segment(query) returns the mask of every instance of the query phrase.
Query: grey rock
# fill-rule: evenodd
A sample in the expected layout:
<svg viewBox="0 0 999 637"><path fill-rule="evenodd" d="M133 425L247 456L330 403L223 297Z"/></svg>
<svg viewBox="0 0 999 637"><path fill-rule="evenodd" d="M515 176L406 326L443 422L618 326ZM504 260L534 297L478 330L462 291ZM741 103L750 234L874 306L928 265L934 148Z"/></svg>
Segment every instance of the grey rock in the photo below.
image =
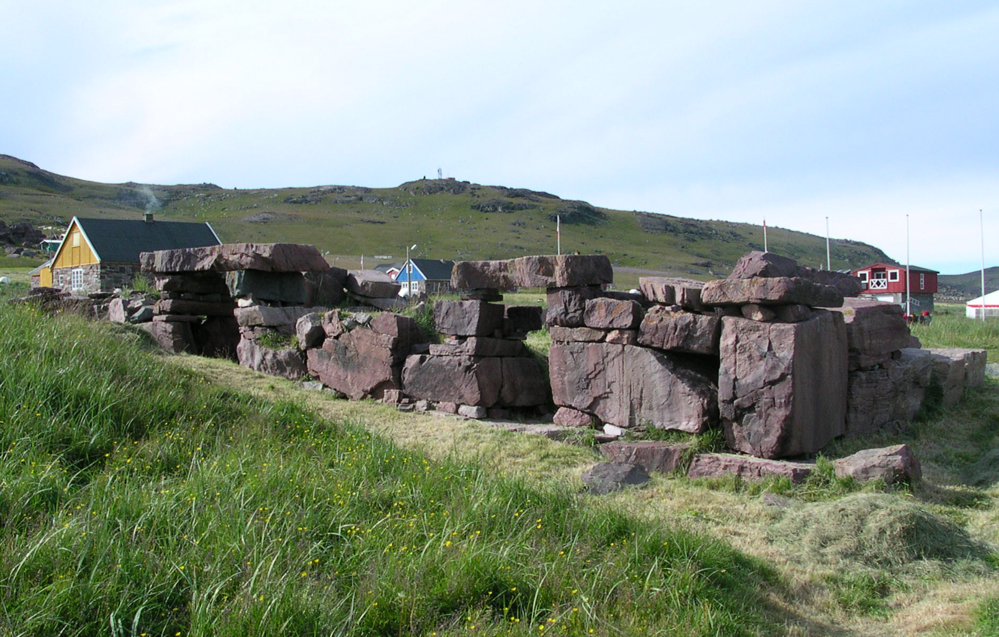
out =
<svg viewBox="0 0 999 637"><path fill-rule="evenodd" d="M730 454L699 454L693 458L687 474L691 478L716 478L728 475L734 475L746 480L759 480L772 476L785 477L795 484L803 482L814 469L814 464L799 462L782 461Z"/></svg>
<svg viewBox="0 0 999 637"><path fill-rule="evenodd" d="M230 296L291 305L304 305L306 300L305 279L301 272L269 272L254 270L240 270L225 273L226 283Z"/></svg>
<svg viewBox="0 0 999 637"><path fill-rule="evenodd" d="M621 329L628 330L637 328L641 322L644 311L638 302L630 300L625 301L606 298L597 298L585 301L583 320L585 326L597 329Z"/></svg>
<svg viewBox="0 0 999 637"><path fill-rule="evenodd" d="M401 285L382 272L371 270L362 270L358 271L349 271L346 280L346 289L353 294L361 297L374 298L384 298L393 299L397 298L401 289Z"/></svg>
<svg viewBox="0 0 999 637"><path fill-rule="evenodd" d="M554 423L560 426L567 427L588 428L593 426L594 422L594 417L587 413L567 407L559 407L553 418Z"/></svg>
<svg viewBox="0 0 999 637"><path fill-rule="evenodd" d="M930 352L923 350L901 350L901 357L869 370L857 370L849 372L846 420L846 435L850 437L867 436L879 433L898 433L905 430L919 412L931 381L933 361Z"/></svg>
<svg viewBox="0 0 999 637"><path fill-rule="evenodd" d="M650 476L642 467L622 462L604 462L596 465L587 470L582 474L581 478L591 494L598 495L605 495L622 489L628 486L645 484L651 480Z"/></svg>
<svg viewBox="0 0 999 637"><path fill-rule="evenodd" d="M487 418L487 410L484 406L460 405L457 409L457 414L464 417L474 419L481 420Z"/></svg>
<svg viewBox="0 0 999 637"><path fill-rule="evenodd" d="M836 476L842 478L852 478L859 482L881 479L888 485L900 482L915 483L921 480L921 465L910 448L905 443L884 448L864 450L845 458L839 459L834 462Z"/></svg>
<svg viewBox="0 0 999 637"><path fill-rule="evenodd" d="M311 312L300 317L296 323L296 334L298 341L298 347L303 350L311 348L321 347L326 337L326 333L323 327L323 321L320 315L315 312Z"/></svg>
<svg viewBox="0 0 999 637"><path fill-rule="evenodd" d="M890 360L893 352L908 347L910 334L902 309L898 304L884 302L868 299L846 298L842 306L830 310L842 314L846 326L849 349L849 362L851 370L866 368L883 364Z"/></svg>
<svg viewBox="0 0 999 637"><path fill-rule="evenodd" d="M691 446L687 444L683 444L653 441L642 441L638 442L615 442L599 446L599 451L606 459L641 466L648 472L670 473L679 468L686 453L690 450Z"/></svg>
<svg viewBox="0 0 999 637"><path fill-rule="evenodd" d="M740 309L743 317L752 320L760 322L768 322L776 319L776 312L768 307L753 303L744 305Z"/></svg>
<svg viewBox="0 0 999 637"><path fill-rule="evenodd" d="M258 341L243 336L240 340L236 351L237 357L240 365L268 375L281 377L293 380L297 380L306 375L307 371L301 352L296 349L271 349L260 345Z"/></svg>
<svg viewBox="0 0 999 637"><path fill-rule="evenodd" d="M602 294L599 287L588 287L584 286L558 289L549 289L547 293L547 308L545 318L546 324L550 326L575 327L582 327L584 323L584 313L587 300L598 298Z"/></svg>
<svg viewBox="0 0 999 637"><path fill-rule="evenodd" d="M586 327L563 327L555 325L549 328L550 339L554 342L602 342L605 338L608 332L607 331Z"/></svg>

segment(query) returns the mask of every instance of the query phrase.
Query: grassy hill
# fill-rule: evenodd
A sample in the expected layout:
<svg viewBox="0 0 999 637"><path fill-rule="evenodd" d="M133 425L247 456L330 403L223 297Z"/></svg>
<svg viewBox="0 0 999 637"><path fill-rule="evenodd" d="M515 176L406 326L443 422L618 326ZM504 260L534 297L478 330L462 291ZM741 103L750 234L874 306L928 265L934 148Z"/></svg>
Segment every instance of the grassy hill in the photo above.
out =
<svg viewBox="0 0 999 637"><path fill-rule="evenodd" d="M556 216L562 216L562 251L606 254L617 268L641 269L704 277L728 272L742 253L763 247L762 227L750 224L686 219L667 215L596 208L584 202L565 200L548 193L450 180L418 180L387 189L355 186L229 190L210 184L183 185L99 184L53 174L25 161L0 154L0 220L59 227L75 216L118 218L138 218L149 208L162 220L209 221L224 241L297 242L313 244L347 267L357 267L357 256L365 255L367 268L376 264L375 254L402 261L406 245L419 244L415 256L458 260L510 258L530 254L550 254L556 251ZM797 259L803 265L825 265L825 238L779 228L768 229L769 250ZM840 269L888 259L879 249L859 242L832 241L832 267Z"/></svg>
<svg viewBox="0 0 999 637"><path fill-rule="evenodd" d="M953 275L939 275L938 280L940 292L948 297L964 301L981 296L981 270L963 274ZM999 267L992 267L985 270L985 278L986 294L999 289Z"/></svg>

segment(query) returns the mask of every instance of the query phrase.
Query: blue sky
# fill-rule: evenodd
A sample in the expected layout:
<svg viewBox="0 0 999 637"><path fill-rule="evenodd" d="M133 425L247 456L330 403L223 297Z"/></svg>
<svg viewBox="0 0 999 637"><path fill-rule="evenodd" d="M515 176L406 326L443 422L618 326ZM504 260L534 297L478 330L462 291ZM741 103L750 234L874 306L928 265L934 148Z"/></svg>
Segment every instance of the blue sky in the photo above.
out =
<svg viewBox="0 0 999 637"><path fill-rule="evenodd" d="M952 274L980 267L979 209L984 210L986 266L999 264L999 6L986 2L861 1L857 2L567 2L542 0L493 3L447 0L338 2L226 0L95 0L85 3L0 0L0 86L0 150L55 172L101 182L216 183L225 187L307 186L333 183L385 187L443 170L449 176L481 183L534 188L608 207L759 223L824 234L828 215L832 237L867 241L904 261L906 215L910 216L911 262Z"/></svg>

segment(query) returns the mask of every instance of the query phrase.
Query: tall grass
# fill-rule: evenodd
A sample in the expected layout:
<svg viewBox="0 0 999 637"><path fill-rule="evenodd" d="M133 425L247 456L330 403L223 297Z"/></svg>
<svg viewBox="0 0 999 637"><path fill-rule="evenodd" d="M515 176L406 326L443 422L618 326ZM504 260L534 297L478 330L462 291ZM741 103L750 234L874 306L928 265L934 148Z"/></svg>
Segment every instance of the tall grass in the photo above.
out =
<svg viewBox="0 0 999 637"><path fill-rule="evenodd" d="M987 349L989 362L999 362L999 319L991 318L984 321L967 318L964 313L964 307L940 304L930 325L915 324L911 326L912 333L919 338L923 347Z"/></svg>
<svg viewBox="0 0 999 637"><path fill-rule="evenodd" d="M762 591L775 585L771 572L723 544L602 508L582 506L578 496L561 487L531 488L516 480L489 478L479 467L406 452L355 424L326 422L293 403L271 404L214 386L205 379L161 363L133 333L68 317L47 318L28 309L0 306L0 575L0 635L295 635L608 634L742 635L769 632Z"/></svg>

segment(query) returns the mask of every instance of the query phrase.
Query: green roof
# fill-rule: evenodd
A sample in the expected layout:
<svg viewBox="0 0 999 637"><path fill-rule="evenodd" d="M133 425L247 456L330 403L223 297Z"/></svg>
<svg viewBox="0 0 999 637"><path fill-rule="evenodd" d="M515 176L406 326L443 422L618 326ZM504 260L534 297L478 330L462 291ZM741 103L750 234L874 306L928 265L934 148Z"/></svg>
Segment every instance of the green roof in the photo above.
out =
<svg viewBox="0 0 999 637"><path fill-rule="evenodd" d="M99 260L103 262L124 263L139 263L139 253L144 252L218 245L222 243L208 223L202 223L109 219L77 218L78 223Z"/></svg>

